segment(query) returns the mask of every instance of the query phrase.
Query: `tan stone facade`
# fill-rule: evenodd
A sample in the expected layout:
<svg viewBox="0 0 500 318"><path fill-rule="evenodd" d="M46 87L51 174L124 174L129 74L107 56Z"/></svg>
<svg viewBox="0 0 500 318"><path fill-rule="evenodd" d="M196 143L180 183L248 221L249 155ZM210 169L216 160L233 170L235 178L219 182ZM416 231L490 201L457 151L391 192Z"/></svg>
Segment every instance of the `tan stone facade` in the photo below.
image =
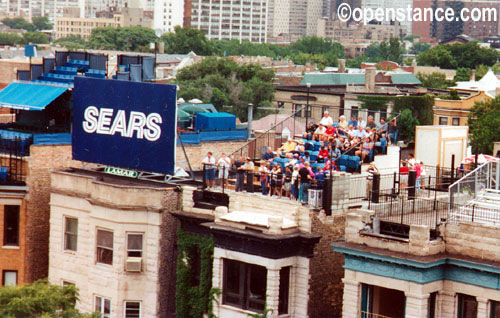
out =
<svg viewBox="0 0 500 318"><path fill-rule="evenodd" d="M172 280L168 278L173 271L171 259L175 257L173 243L176 224L168 215L168 211L179 209L178 193L174 188L159 184L138 181L130 182L118 178L81 170L53 172L52 177L52 184L50 222L50 258L49 281L54 284L73 283L79 289L80 295L77 307L84 312L94 312L98 307L98 302L104 299L109 300L111 317L121 317L125 311L127 303L140 304L140 317L155 317L164 316L174 308L165 308L172 304ZM104 258L100 247L103 243L99 237L103 230L111 236L111 257ZM76 241L75 245L68 245L68 236L67 219L77 220ZM140 238L140 244L132 246L131 237ZM130 262L138 265L140 269L128 267Z"/></svg>
<svg viewBox="0 0 500 318"><path fill-rule="evenodd" d="M461 100L445 100L437 98L434 101L434 116L433 125L440 125L467 126L468 116L471 108L478 102L486 102L492 100L492 97L483 92L479 92Z"/></svg>

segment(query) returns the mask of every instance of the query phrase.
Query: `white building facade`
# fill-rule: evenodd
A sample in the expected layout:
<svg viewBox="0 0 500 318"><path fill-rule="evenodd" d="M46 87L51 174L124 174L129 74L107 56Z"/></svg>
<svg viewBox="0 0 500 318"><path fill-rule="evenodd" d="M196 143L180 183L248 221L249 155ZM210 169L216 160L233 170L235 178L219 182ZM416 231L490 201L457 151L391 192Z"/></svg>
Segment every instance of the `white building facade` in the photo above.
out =
<svg viewBox="0 0 500 318"><path fill-rule="evenodd" d="M176 25L177 26L183 26L184 14L184 6L185 2L177 0L155 0L154 3L154 18L153 27L158 35L167 32L173 32Z"/></svg>

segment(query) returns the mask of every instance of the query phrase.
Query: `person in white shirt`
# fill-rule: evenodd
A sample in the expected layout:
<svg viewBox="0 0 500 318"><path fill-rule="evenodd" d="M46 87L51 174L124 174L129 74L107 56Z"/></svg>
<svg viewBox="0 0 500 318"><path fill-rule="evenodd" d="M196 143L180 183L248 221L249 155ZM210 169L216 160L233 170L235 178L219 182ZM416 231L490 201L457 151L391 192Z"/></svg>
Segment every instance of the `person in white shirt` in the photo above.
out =
<svg viewBox="0 0 500 318"><path fill-rule="evenodd" d="M354 131L353 136L361 139L365 138L367 135L367 134L364 128L358 124L357 129Z"/></svg>
<svg viewBox="0 0 500 318"><path fill-rule="evenodd" d="M319 123L319 125L325 126L325 127L333 125L333 120L331 116L330 118L328 111L325 111L323 116Z"/></svg>
<svg viewBox="0 0 500 318"><path fill-rule="evenodd" d="M219 169L219 179L221 179L221 187L223 183L227 188L228 184L228 180L229 170L231 166L231 160L227 157L225 153L221 153L221 157L218 161L217 165Z"/></svg>
<svg viewBox="0 0 500 318"><path fill-rule="evenodd" d="M358 118L358 126L362 126L362 128L366 128L366 123L367 125L366 120L365 122L361 116Z"/></svg>
<svg viewBox="0 0 500 318"><path fill-rule="evenodd" d="M215 183L215 163L216 165L215 159L212 155L212 152L208 152L206 157L202 160L202 164L204 165L206 183L207 187L214 187Z"/></svg>

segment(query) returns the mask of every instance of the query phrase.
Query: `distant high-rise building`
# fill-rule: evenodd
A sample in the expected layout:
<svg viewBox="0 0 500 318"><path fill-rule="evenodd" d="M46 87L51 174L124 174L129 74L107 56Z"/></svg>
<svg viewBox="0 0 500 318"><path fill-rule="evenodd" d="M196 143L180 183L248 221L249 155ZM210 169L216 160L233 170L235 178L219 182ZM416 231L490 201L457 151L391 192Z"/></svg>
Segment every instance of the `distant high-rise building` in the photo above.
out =
<svg viewBox="0 0 500 318"><path fill-rule="evenodd" d="M184 1L176 0L155 0L154 7L154 29L158 34L166 32L173 32L175 26L183 26L184 14Z"/></svg>
<svg viewBox="0 0 500 318"><path fill-rule="evenodd" d="M375 13L375 10L380 8L384 9L384 11L388 8L394 9L396 10L400 8L405 10L406 13L407 8L413 8L413 0L361 0L361 8L371 8ZM403 21L401 21L401 25L406 28L406 34L412 34L412 22L406 19Z"/></svg>
<svg viewBox="0 0 500 318"><path fill-rule="evenodd" d="M206 35L208 39L217 39L247 41L262 43L267 41L268 13L268 0L237 1L221 0L214 0L210 1L202 0L191 0L191 20L185 24L189 23L191 27L202 30Z"/></svg>

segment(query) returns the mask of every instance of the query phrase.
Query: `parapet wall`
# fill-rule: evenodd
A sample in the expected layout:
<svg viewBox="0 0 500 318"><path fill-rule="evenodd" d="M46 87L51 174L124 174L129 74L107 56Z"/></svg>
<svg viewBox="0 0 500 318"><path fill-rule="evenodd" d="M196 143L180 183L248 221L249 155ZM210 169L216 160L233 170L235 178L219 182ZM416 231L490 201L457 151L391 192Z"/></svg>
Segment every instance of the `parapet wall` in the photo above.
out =
<svg viewBox="0 0 500 318"><path fill-rule="evenodd" d="M494 226L462 222L464 223L452 224L446 224L444 227L444 239L446 242L446 252L453 254L457 254L477 258L496 261L500 261L500 228Z"/></svg>

